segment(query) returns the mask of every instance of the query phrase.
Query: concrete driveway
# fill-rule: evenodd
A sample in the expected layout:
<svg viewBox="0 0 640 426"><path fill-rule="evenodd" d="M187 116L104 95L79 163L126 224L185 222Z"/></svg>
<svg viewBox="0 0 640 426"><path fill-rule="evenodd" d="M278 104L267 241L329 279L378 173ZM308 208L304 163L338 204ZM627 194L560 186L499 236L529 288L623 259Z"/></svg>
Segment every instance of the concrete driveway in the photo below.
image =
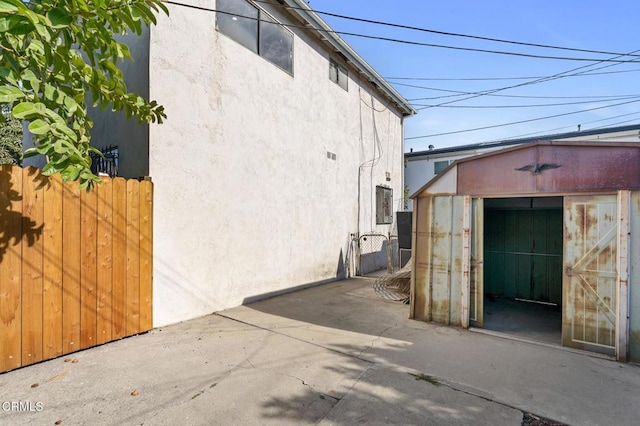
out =
<svg viewBox="0 0 640 426"><path fill-rule="evenodd" d="M640 369L636 365L622 364L595 356L408 320L408 306L376 298L372 289L373 279L355 278L281 296L168 327L0 375L0 424L75 425L93 424L134 425L183 425L324 424L331 425L374 424L454 424L521 425L524 411L574 425L636 425L640 416Z"/></svg>

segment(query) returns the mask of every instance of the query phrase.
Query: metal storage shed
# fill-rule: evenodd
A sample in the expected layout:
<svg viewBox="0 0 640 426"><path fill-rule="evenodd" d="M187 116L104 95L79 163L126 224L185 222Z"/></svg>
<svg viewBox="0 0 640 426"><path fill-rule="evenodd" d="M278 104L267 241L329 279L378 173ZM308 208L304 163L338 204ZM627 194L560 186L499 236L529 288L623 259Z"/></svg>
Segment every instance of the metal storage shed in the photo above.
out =
<svg viewBox="0 0 640 426"><path fill-rule="evenodd" d="M640 361L640 216L640 143L618 142L568 142L548 141L523 145L457 161L414 194L412 275L411 284L411 318L464 327L483 327L485 320L485 299L496 296L561 306L561 332L557 344L614 356L621 361Z"/></svg>

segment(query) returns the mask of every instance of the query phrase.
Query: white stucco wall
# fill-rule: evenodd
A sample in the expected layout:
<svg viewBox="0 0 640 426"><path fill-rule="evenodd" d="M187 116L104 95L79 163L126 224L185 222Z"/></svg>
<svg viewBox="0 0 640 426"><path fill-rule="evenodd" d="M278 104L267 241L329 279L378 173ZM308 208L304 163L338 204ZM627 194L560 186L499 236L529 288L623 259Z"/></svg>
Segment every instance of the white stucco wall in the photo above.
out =
<svg viewBox="0 0 640 426"><path fill-rule="evenodd" d="M151 28L150 57L150 96L165 106L168 118L163 126L151 125L149 166L154 185L154 327L233 307L253 298L303 285L337 279L348 266L353 275L352 233L389 232L395 225L375 225L375 185L391 186L396 207L402 197L403 150L401 116L367 84L358 85L357 74L351 67L348 93L329 79L329 53L307 34L295 29L293 77L215 30L215 13L169 5L170 17L160 17L157 27ZM215 8L212 1L190 1L204 7ZM361 168L360 206L358 210L358 175ZM327 159L327 150L336 154L336 160ZM272 13L279 21L288 22L279 13ZM360 166L371 161L372 167Z"/></svg>

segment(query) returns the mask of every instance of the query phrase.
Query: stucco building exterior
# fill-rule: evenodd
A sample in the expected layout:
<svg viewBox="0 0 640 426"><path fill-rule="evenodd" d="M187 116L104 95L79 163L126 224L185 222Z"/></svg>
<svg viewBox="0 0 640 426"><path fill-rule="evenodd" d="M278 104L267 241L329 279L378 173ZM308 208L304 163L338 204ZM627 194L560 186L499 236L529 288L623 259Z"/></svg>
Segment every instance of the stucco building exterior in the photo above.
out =
<svg viewBox="0 0 640 426"><path fill-rule="evenodd" d="M158 16L158 23L139 37L126 38L135 60L122 66L130 89L164 105L168 117L163 125L139 125L118 114L94 112L93 144L98 147L118 146L120 176L127 177L150 176L154 184L154 326L178 322L294 288L333 280L357 273L357 236L368 233L394 234L395 212L402 209L403 185L403 125L405 118L416 113L409 103L331 29L304 1L186 0L183 5L167 4L171 16Z"/></svg>

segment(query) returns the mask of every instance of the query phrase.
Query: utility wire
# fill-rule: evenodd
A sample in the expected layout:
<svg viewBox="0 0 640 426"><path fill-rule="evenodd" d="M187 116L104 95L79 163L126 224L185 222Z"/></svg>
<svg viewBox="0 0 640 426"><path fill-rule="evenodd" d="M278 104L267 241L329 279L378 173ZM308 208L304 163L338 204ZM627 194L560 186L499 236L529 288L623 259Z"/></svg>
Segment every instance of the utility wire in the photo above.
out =
<svg viewBox="0 0 640 426"><path fill-rule="evenodd" d="M473 35L434 30L425 28L387 22L355 17L312 9L316 14L335 17L342 19L378 25L404 29L441 35L502 43L533 47L572 51L586 53L593 53L613 56L622 55L623 53L574 48L558 46L509 40ZM274 5L282 8L307 11L307 9L288 5ZM275 4L262 0L253 0L259 3ZM626 56L640 57L640 55L628 55Z"/></svg>
<svg viewBox="0 0 640 426"><path fill-rule="evenodd" d="M539 98L552 99L575 98L581 99L602 98L631 97L636 96L640 96L640 94L610 95L585 96L575 97L554 97L534 96L516 95L494 94L487 94L485 96L518 98ZM443 89L431 87L414 85L399 83L392 83L393 85L398 86L408 87L429 90L450 93L454 93L460 95L474 95L483 93L483 91L477 92L460 91L448 89ZM426 97L424 98L415 98L409 99L410 101L417 100L422 100L435 99L433 98Z"/></svg>
<svg viewBox="0 0 640 426"><path fill-rule="evenodd" d="M421 81L493 81L516 80L523 80L545 78L541 76L530 76L526 77L496 77L474 78L440 78L418 77L385 77L386 80L398 80ZM640 72L640 70L622 70L618 71L583 73L576 75L578 76L587 76L600 75L615 74L636 72ZM401 83L392 83L396 85Z"/></svg>
<svg viewBox="0 0 640 426"><path fill-rule="evenodd" d="M493 94L488 94L484 96L491 97L511 98L524 99L595 99L593 100L601 99L624 98L630 98L640 96L640 94L611 95L576 96L543 96L521 95ZM434 97L412 98L406 100L413 102L413 101L430 100L448 97L453 97L462 95L466 95L478 93L479 92L464 92L452 91L457 92L461 95L454 95Z"/></svg>
<svg viewBox="0 0 640 426"><path fill-rule="evenodd" d="M631 60L613 59L582 58L541 55L485 49L469 48L456 46L435 44L377 36L348 32L331 30L312 28L303 25L283 24L278 22L278 25L289 28L296 28L316 31L320 33L331 33L345 36L349 36L381 41L417 46L450 49L455 50L494 54L541 59L547 59L571 61L604 62L612 62L617 64L624 63L640 63L640 59ZM272 24L274 22L256 18L219 10L186 4L169 0L164 3L204 11L236 16L239 18ZM619 54L618 57L630 56ZM639 55L630 55L634 57Z"/></svg>
<svg viewBox="0 0 640 426"><path fill-rule="evenodd" d="M513 122L494 125L462 130L446 132L422 136L410 137L404 139L406 140L410 140L427 138L454 134L465 133L474 131L483 130L520 124L565 116L598 110L611 107L618 106L640 102L640 100L635 100L631 101L628 101L612 105L602 106L584 110L577 111L530 119Z"/></svg>
<svg viewBox="0 0 640 426"><path fill-rule="evenodd" d="M588 104L608 102L612 102L621 100L638 99L640 96L627 96L623 97L613 98L601 100L580 101L560 103L535 104L515 105L446 105L441 107L442 108L476 109L494 109L517 108L526 108L547 107L564 106L584 104ZM414 107L429 107L432 105L427 105L413 104Z"/></svg>
<svg viewBox="0 0 640 426"><path fill-rule="evenodd" d="M535 135L544 134L548 134L555 131L573 128L575 128L575 124L571 126L567 126L556 128L514 136L506 139L497 139L489 142L507 141L524 137ZM612 120L618 118L634 115L640 114L640 112L634 112L602 119L594 120L586 122L580 123L583 125ZM601 126L589 128L583 130L596 130L600 129L607 128L621 124L637 121L637 119L627 120L620 122L612 123Z"/></svg>
<svg viewBox="0 0 640 426"><path fill-rule="evenodd" d="M557 73L548 77L545 77L531 81L509 86L483 91L468 97L442 103L429 107L429 108L442 106L467 100L510 89L532 85L555 80L566 77L567 74L595 66L606 61L597 61L595 63L574 68L570 70ZM628 54L634 54L640 50L634 50ZM607 65L598 69L606 68L614 65ZM422 109L427 109L423 107Z"/></svg>

